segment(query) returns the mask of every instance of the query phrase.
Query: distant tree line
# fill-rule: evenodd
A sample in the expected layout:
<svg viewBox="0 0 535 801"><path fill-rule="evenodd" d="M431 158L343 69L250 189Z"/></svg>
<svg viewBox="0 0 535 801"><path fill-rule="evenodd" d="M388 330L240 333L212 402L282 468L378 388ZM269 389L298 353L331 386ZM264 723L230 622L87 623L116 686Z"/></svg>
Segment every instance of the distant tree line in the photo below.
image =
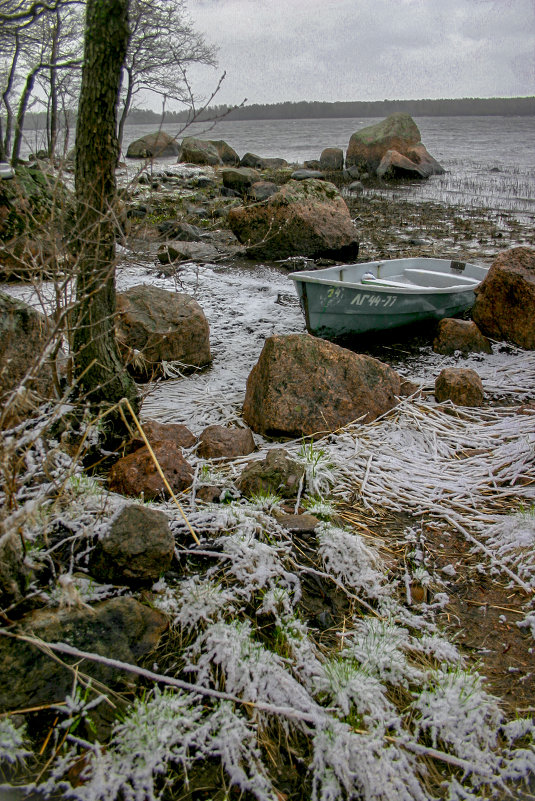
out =
<svg viewBox="0 0 535 801"><path fill-rule="evenodd" d="M151 124L158 126L163 124L184 123L193 120L200 122L223 118L230 120L294 119L384 117L395 112L404 111L415 117L424 116L535 116L535 97L518 97L514 98L473 98L432 100L428 99L414 100L353 101L328 103L307 101L270 104L255 104L247 106L214 105L201 110L167 111L163 114L150 109L130 108L126 118L126 124ZM29 130L41 130L46 128L47 112L27 112L25 126ZM75 111L68 108L66 112L67 125L75 126Z"/></svg>
<svg viewBox="0 0 535 801"><path fill-rule="evenodd" d="M281 119L385 117L395 112L403 111L415 116L524 116L535 115L535 97L518 97L516 98L472 98L432 100L428 99L411 100L354 101L326 103L305 101L270 104L258 104L236 107L225 105L217 105L209 107L197 114L196 120L201 121L223 117L230 120ZM130 111L128 122L138 124L161 122L161 114L145 109L139 109ZM188 122L188 111L165 114L165 122Z"/></svg>

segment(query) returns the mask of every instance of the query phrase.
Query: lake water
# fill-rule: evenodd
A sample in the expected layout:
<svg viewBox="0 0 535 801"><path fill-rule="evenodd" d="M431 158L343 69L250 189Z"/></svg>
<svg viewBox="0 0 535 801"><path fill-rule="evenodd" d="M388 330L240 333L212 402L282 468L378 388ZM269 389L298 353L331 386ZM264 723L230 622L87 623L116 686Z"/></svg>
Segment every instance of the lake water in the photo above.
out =
<svg viewBox="0 0 535 801"><path fill-rule="evenodd" d="M415 181L386 191L417 199L454 203L465 206L483 206L498 210L535 213L535 117L415 117L422 139L429 152L446 168L446 175L433 177L428 181ZM183 132L178 125L163 126L166 131L180 139L188 134L207 139L224 139L242 156L248 151L264 157L281 157L292 163L318 158L325 147L340 147L345 151L352 133L380 120L368 118L232 121L222 120L210 129L210 125L196 123ZM126 127L124 146L125 151L130 142L154 130L154 125L134 125Z"/></svg>
<svg viewBox="0 0 535 801"><path fill-rule="evenodd" d="M155 278L153 266L122 250L116 281L120 291L134 284L150 282L168 290L187 292L199 302L209 320L211 348L214 360L211 368L182 379L167 381L150 388L143 405L143 418L186 423L196 434L209 424L239 422L247 377L257 359L267 336L304 331L304 321L293 285L288 276L267 266L184 265L177 278ZM432 200L458 204L462 208L477 205L490 207L495 215L505 214L523 218L532 227L535 219L535 118L489 117L465 117L443 118L416 118L424 144L448 171L446 175L433 177L427 181L411 182L381 191L415 200ZM370 119L323 119L240 122L223 121L210 131L204 126L194 126L186 133L225 140L242 156L247 150L265 157L284 157L291 163L319 157L322 149L328 146L339 146L345 150L353 132L374 122ZM442 366L456 366L450 357L438 356L429 351L419 356L418 373L413 365L408 376L430 387ZM504 355L497 353L479 363L462 363L476 368L488 390L492 385ZM155 129L150 126L127 126L124 145ZM9 287L11 293L29 302L36 302L31 286ZM138 169L139 162L129 160L129 170ZM533 380L526 375L525 387L532 390ZM167 125L164 129L174 135L180 132Z"/></svg>
<svg viewBox="0 0 535 801"><path fill-rule="evenodd" d="M427 181L415 181L387 188L385 192L410 199L438 201L468 207L487 207L496 211L535 214L535 117L461 117L416 117L415 121L420 129L422 140L429 151L447 170L445 176L435 176ZM163 125L163 129L180 140L188 134L207 139L224 139L242 156L248 151L264 157L282 157L292 164L318 158L325 147L340 147L345 151L352 133L376 122L379 118L323 119L232 121L222 120L213 125L209 123L194 123L186 129L176 124ZM130 142L156 129L154 125L126 125L124 141L125 152ZM43 132L27 131L22 156L43 147Z"/></svg>

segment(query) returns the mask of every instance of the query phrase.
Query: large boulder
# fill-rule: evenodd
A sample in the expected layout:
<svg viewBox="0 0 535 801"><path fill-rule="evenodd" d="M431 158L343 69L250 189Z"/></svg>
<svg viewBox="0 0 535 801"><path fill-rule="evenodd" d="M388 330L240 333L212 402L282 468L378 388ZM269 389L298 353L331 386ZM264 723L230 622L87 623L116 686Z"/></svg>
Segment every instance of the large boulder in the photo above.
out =
<svg viewBox="0 0 535 801"><path fill-rule="evenodd" d="M414 161L392 149L387 151L381 160L376 172L377 178L390 178L394 179L403 178L424 178L428 177L425 169L421 167Z"/></svg>
<svg viewBox="0 0 535 801"><path fill-rule="evenodd" d="M145 445L132 453L118 460L111 468L108 479L108 483L110 490L129 497L138 497L142 496L144 500L155 500L169 497L169 492L153 459L154 455L173 493L178 494L191 486L194 476L192 468L184 458L180 447L173 442L168 440L155 443L152 447L152 454Z"/></svg>
<svg viewBox="0 0 535 801"><path fill-rule="evenodd" d="M345 202L333 184L317 180L295 181L291 180L265 201L231 209L228 216L229 226L240 242L246 245L248 255L253 258L276 260L291 256L322 257L335 258L342 261L351 261L357 257L359 244L356 231Z"/></svg>
<svg viewBox="0 0 535 801"><path fill-rule="evenodd" d="M244 419L253 430L266 436L309 436L338 429L358 419L368 423L395 406L401 385L400 376L390 367L371 357L353 352L326 341L304 334L292 334L285 336L272 336L267 339L258 361L248 378L243 413Z"/></svg>
<svg viewBox="0 0 535 801"><path fill-rule="evenodd" d="M200 367L208 364L211 360L208 322L199 304L188 294L171 292L154 286L137 285L117 295L117 316L116 329L119 346L125 360L131 370L141 378L149 378L160 369L162 361L179 362L183 365Z"/></svg>
<svg viewBox="0 0 535 801"><path fill-rule="evenodd" d="M200 165L219 166L223 164L227 165L234 166L239 164L239 155L224 140L205 140L194 137L186 137L182 141L180 150L178 156L178 162L190 163Z"/></svg>
<svg viewBox="0 0 535 801"><path fill-rule="evenodd" d="M451 355L456 352L460 352L464 355L480 352L492 354L492 347L489 341L481 332L477 325L472 321L453 318L445 318L439 321L437 331L437 335L433 343L433 350L438 353L445 355Z"/></svg>
<svg viewBox="0 0 535 801"><path fill-rule="evenodd" d="M175 138L174 138L162 130L146 135L132 142L128 147L126 155L127 158L137 158L142 159L173 156L178 155L180 148Z"/></svg>
<svg viewBox="0 0 535 801"><path fill-rule="evenodd" d="M20 385L22 380L33 366L47 344L51 329L48 318L23 302L0 292L0 407L8 394ZM54 393L53 371L51 365L45 362L35 373L27 386L46 398L52 397Z"/></svg>
<svg viewBox="0 0 535 801"><path fill-rule="evenodd" d="M126 585L136 585L155 581L170 568L174 552L175 543L166 515L158 510L132 504L123 506L111 520L107 529L101 532L96 546L90 554L89 567L90 575L100 581Z"/></svg>
<svg viewBox="0 0 535 801"><path fill-rule="evenodd" d="M211 140L211 142L215 147L223 164L230 166L239 166L240 162L239 154L224 140Z"/></svg>
<svg viewBox="0 0 535 801"><path fill-rule="evenodd" d="M65 608L58 611L40 610L27 615L20 624L19 631L40 641L55 643L67 643L81 650L133 664L140 662L156 645L169 624L161 612L143 605L133 598L119 597L96 604L91 607ZM64 701L66 695L72 691L73 677L72 671L58 663L36 645L3 637L0 641L0 662L2 666L2 681L0 685L0 711L25 708ZM124 688L125 673L111 666L85 660L82 669L85 674L109 687ZM63 661L73 666L79 662L79 658L62 655ZM129 674L128 681L134 680Z"/></svg>
<svg viewBox="0 0 535 801"><path fill-rule="evenodd" d="M53 174L49 174L37 166L17 165L14 178L7 180L0 180L0 240L12 243L24 232L32 232L33 239L39 240L41 236L46 241L53 242L53 232L50 220L52 213L63 219L63 213L69 209L70 200L63 186Z"/></svg>
<svg viewBox="0 0 535 801"><path fill-rule="evenodd" d="M346 155L346 167L356 167L372 174L376 174L381 163L388 151L392 151L389 156L388 163L384 162L381 168L383 176L402 177L406 176L408 165L406 159L414 165L413 173L421 177L445 173L444 169L427 151L421 141L421 136L418 127L410 115L404 112L397 112L380 122L357 131L351 136ZM405 158L398 160L398 155Z"/></svg>
<svg viewBox="0 0 535 801"><path fill-rule="evenodd" d="M498 254L482 284L475 290L476 298L472 313L473 318L484 334L495 339L508 341L527 349L535 349L535 248L517 247Z"/></svg>

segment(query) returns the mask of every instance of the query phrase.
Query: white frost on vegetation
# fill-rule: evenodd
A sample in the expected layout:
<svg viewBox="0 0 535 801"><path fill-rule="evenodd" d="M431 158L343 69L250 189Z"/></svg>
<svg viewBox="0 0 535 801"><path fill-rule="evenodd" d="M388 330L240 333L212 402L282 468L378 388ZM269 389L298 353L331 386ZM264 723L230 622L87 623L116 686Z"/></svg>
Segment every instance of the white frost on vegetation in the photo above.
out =
<svg viewBox="0 0 535 801"><path fill-rule="evenodd" d="M408 687L411 682L421 682L426 674L408 660L407 653L411 647L412 640L407 629L397 625L393 620L383 620L370 617L357 622L354 629L346 640L346 645L341 654L357 660L365 671L393 685Z"/></svg>
<svg viewBox="0 0 535 801"><path fill-rule="evenodd" d="M199 697L180 692L160 693L156 688L147 701L137 700L124 722L116 726L112 746L104 750L95 748L84 772L84 782L74 789L63 783L64 797L85 801L109 801L120 798L126 801L137 801L160 798L166 783L165 774L169 768L184 771L186 788L188 771L197 763L216 758L220 759L230 785L252 793L258 801L274 801L275 796L260 757L254 725L233 709L232 705L222 702L209 711L201 702Z"/></svg>
<svg viewBox="0 0 535 801"><path fill-rule="evenodd" d="M216 623L200 636L188 651L187 670L195 675L196 682L202 686L210 687L217 676L222 676L226 692L250 702L261 702L280 707L288 707L304 713L309 713L316 708L316 704L306 690L291 674L281 657L254 640L250 622Z"/></svg>
<svg viewBox="0 0 535 801"><path fill-rule="evenodd" d="M342 798L359 801L430 801L429 796L420 783L418 777L418 768L415 758L393 745L389 746L380 735L354 733L349 726L339 721L330 721L320 728L314 738L313 775L312 801L338 801Z"/></svg>
<svg viewBox="0 0 535 801"><path fill-rule="evenodd" d="M328 690L333 702L340 710L343 716L347 717L353 711L362 716L365 725L370 728L380 728L384 730L400 726L400 718L394 705L386 698L387 688L372 672L367 666L359 665L353 657L346 658L340 656L328 660L325 666L325 671L328 681Z"/></svg>
<svg viewBox="0 0 535 801"><path fill-rule="evenodd" d="M474 673L458 668L445 671L440 669L431 675L428 683L418 695L413 704L413 708L418 715L417 728L429 734L434 747L445 746L451 749L457 756L473 761L485 770L488 757L496 748L498 728L504 715L496 704L496 699L483 690L481 677ZM496 761L493 755L492 762Z"/></svg>
<svg viewBox="0 0 535 801"><path fill-rule="evenodd" d="M154 599L154 606L163 612L171 616L173 625L189 630L194 628L202 622L206 623L219 619L223 613L233 613L236 609L235 605L237 598L230 589L209 578L195 575L180 582L177 587L171 588L162 580L152 587L157 594Z"/></svg>
<svg viewBox="0 0 535 801"><path fill-rule="evenodd" d="M501 517L498 522L488 528L485 533L485 543L500 559L504 563L510 567L535 588L535 511L529 511Z"/></svg>
<svg viewBox="0 0 535 801"><path fill-rule="evenodd" d="M25 758L30 756L31 752L26 749L25 744L25 740L26 730L24 725L17 728L9 718L0 718L0 765L7 763L12 765L18 762L24 761Z"/></svg>
<svg viewBox="0 0 535 801"><path fill-rule="evenodd" d="M316 529L319 545L319 552L326 570L333 575L342 579L347 586L359 591L363 591L368 598L378 598L386 594L384 572L385 568L379 555L375 549L365 543L363 539L358 533L345 530L327 523L323 523Z"/></svg>

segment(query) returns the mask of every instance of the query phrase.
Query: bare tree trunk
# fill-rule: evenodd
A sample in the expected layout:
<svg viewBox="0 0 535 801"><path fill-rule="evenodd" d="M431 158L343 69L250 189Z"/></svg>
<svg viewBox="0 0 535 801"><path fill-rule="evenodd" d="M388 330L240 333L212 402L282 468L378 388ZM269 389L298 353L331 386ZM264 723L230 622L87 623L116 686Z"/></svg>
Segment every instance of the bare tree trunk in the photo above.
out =
<svg viewBox="0 0 535 801"><path fill-rule="evenodd" d="M61 19L59 9L56 9L56 19L53 32L52 44L50 62L51 62L50 73L50 101L48 117L47 131L48 157L52 158L55 152L57 139L58 117L57 66L59 41L61 30Z"/></svg>
<svg viewBox="0 0 535 801"><path fill-rule="evenodd" d="M20 99L19 104L15 128L15 134L13 144L12 157L11 159L13 164L17 163L19 159L22 140L24 119L30 97L33 90L35 79L43 65L38 65L28 74L25 86Z"/></svg>
<svg viewBox="0 0 535 801"><path fill-rule="evenodd" d="M118 153L116 130L118 97L121 71L126 52L129 34L128 21L129 0L87 0L83 69L76 139L76 167L75 178L79 259L76 288L78 309L73 340L75 372L80 388L93 405L112 405L124 397L137 404L137 391L119 356L115 336L114 320L116 309L115 276L116 190L115 171Z"/></svg>
<svg viewBox="0 0 535 801"><path fill-rule="evenodd" d="M18 31L15 34L15 49L8 77L6 83L5 89L2 96L3 101L6 111L6 122L5 137L3 141L3 145L4 157L7 157L11 149L11 139L13 123L13 113L10 102L10 95L15 78L17 68L17 64L20 51L20 41Z"/></svg>
<svg viewBox="0 0 535 801"><path fill-rule="evenodd" d="M127 77L127 82L126 95L119 121L118 132L118 136L119 156L122 147L124 132L124 128L131 104L132 100L132 89L133 83L131 70L125 69Z"/></svg>

